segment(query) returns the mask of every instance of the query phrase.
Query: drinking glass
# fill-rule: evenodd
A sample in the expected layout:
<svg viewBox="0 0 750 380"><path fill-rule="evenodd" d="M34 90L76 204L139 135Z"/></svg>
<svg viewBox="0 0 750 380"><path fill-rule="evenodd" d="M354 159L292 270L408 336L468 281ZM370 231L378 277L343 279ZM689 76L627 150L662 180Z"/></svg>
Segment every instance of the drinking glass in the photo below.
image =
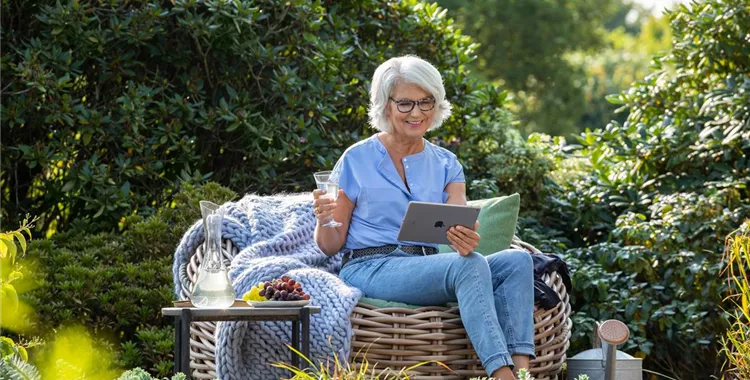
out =
<svg viewBox="0 0 750 380"><path fill-rule="evenodd" d="M322 197L329 198L333 199L334 201L337 199L339 187L338 182L332 175L332 171L322 171L314 173L314 176L318 189L326 190L326 194L322 195ZM331 220L323 225L325 227L335 227L342 226L343 224L334 220L333 216L331 216Z"/></svg>

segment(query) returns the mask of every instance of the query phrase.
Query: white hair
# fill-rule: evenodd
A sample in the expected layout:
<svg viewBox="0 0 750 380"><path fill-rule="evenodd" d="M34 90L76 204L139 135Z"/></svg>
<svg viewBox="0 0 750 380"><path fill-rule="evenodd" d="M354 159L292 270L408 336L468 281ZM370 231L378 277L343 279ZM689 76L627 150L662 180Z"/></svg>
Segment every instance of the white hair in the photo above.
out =
<svg viewBox="0 0 750 380"><path fill-rule="evenodd" d="M381 131L389 131L391 127L386 116L386 110L393 87L398 83L408 83L416 85L428 92L435 98L436 103L433 121L427 130L433 130L441 126L444 121L450 116L452 107L449 101L445 99L445 90L442 78L437 69L430 63L414 55L408 55L389 59L378 67L373 76L370 91L369 121L371 126Z"/></svg>

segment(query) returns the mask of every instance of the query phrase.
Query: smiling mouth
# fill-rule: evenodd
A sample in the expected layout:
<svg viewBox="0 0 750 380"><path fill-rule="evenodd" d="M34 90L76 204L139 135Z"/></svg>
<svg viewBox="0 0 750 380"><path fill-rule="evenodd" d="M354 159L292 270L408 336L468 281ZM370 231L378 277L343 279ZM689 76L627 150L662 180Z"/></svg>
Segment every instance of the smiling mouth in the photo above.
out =
<svg viewBox="0 0 750 380"><path fill-rule="evenodd" d="M410 125L411 126L418 126L422 124L424 122L421 120L419 121L407 121L406 123Z"/></svg>

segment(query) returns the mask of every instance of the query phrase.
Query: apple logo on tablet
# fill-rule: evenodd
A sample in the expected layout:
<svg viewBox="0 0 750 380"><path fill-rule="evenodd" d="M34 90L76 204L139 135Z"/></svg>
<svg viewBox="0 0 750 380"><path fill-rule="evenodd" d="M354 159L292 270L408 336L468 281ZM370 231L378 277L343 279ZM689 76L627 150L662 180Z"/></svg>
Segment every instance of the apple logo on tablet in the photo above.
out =
<svg viewBox="0 0 750 380"><path fill-rule="evenodd" d="M443 221L437 221L434 226L436 228L443 228L444 226L444 225Z"/></svg>

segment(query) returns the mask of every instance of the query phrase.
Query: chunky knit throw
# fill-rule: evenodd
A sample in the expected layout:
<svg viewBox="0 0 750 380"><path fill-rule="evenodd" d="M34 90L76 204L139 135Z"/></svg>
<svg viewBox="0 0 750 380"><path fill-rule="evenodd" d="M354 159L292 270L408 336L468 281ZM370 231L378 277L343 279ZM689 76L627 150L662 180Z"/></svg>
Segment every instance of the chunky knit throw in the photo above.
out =
<svg viewBox="0 0 750 380"><path fill-rule="evenodd" d="M349 316L362 294L360 290L347 285L336 275L341 265L341 255L329 257L320 251L313 239L315 220L312 210L312 197L308 194L264 196L249 195L237 202L230 202L221 206L226 209L221 238L229 239L240 251L230 264L229 276L238 298L259 282L287 275L302 283L304 291L311 296L310 304L320 306L321 313L310 316L310 355L313 362L324 361L335 353L344 363L349 356L352 333ZM285 344L291 344L291 326L289 322L243 322L222 322L218 324L216 353L217 375L221 380L246 379L277 379L289 376L289 371L270 366L277 362L291 363L291 353ZM175 293L179 297L185 271L181 270L204 238L202 221L198 221L185 234L176 250L173 268Z"/></svg>

